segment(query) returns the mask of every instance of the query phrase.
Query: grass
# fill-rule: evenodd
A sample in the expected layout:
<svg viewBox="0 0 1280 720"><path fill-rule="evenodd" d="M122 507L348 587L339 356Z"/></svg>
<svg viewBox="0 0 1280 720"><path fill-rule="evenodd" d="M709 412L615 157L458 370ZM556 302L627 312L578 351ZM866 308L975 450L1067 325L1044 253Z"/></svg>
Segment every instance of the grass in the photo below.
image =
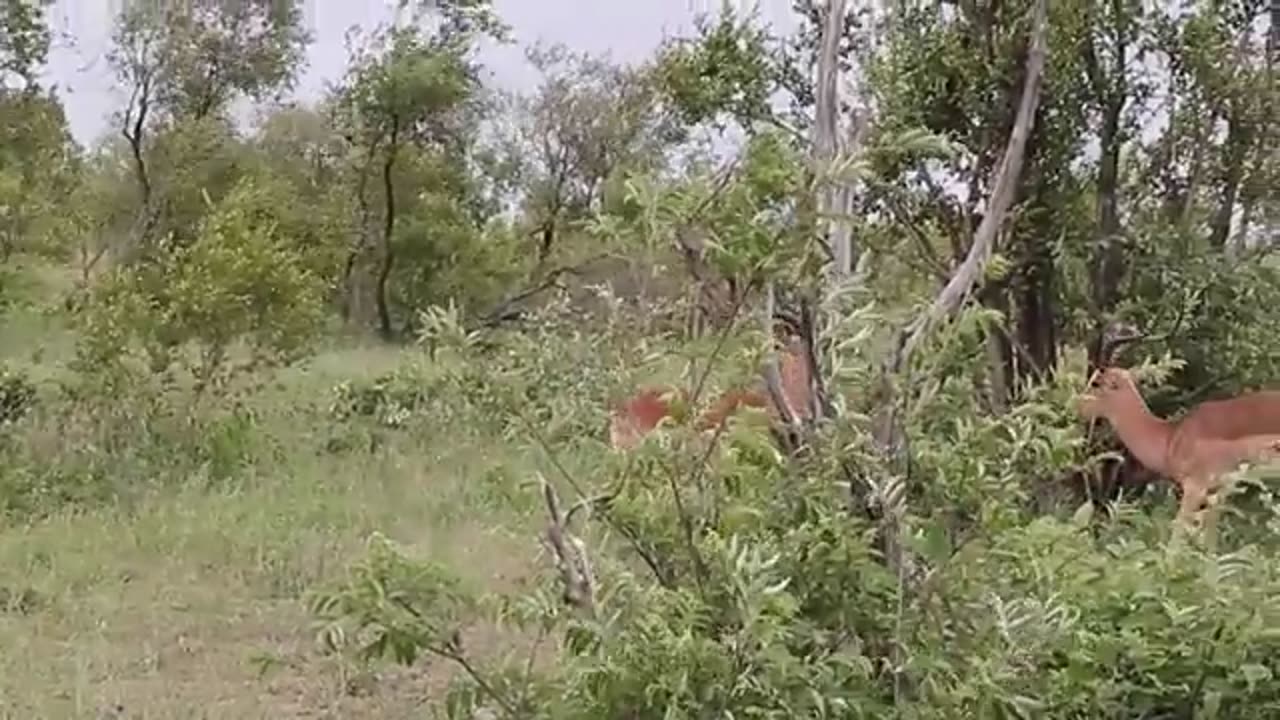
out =
<svg viewBox="0 0 1280 720"><path fill-rule="evenodd" d="M414 358L415 351L358 346L329 349L302 367L284 370L252 400L260 432L273 438L273 457L234 482L212 485L200 479L150 492L136 503L60 514L33 524L0 528L0 718L139 718L422 717L452 672L425 661L408 670L381 664L371 671L319 650L306 593L341 578L376 530L403 544L410 552L451 566L464 581L489 590L509 587L542 570L531 511L536 495L516 482L540 461L524 449L470 437L393 435L377 448L325 453L322 441L335 430L318 409L335 381L371 376ZM0 348L13 349L12 341L51 339L53 349L69 346L60 328L41 325L36 310L13 312L0 328ZM470 630L469 648L503 645L492 629L479 624ZM30 360L26 353L5 351L7 359ZM33 365L55 373L56 360Z"/></svg>

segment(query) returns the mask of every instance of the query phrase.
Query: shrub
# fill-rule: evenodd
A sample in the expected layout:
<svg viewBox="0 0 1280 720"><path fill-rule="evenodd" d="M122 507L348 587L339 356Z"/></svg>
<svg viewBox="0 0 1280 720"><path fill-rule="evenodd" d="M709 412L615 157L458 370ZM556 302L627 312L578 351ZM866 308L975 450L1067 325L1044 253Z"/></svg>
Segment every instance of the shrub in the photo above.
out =
<svg viewBox="0 0 1280 720"><path fill-rule="evenodd" d="M37 388L25 373L2 366L0 366L0 427L18 422L31 411L36 402Z"/></svg>

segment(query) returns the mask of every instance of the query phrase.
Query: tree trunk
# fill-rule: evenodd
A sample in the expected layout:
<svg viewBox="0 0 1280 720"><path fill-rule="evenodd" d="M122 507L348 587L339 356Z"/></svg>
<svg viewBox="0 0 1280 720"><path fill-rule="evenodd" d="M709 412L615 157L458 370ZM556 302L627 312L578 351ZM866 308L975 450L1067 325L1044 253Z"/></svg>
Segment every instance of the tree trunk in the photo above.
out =
<svg viewBox="0 0 1280 720"><path fill-rule="evenodd" d="M394 330L390 316L387 285L394 265L393 235L396 219L396 211L393 174L398 148L399 118L393 118L386 158L383 163L382 174L384 197L383 251L381 264L377 275L375 291L380 334L384 340L389 341L394 338Z"/></svg>
<svg viewBox="0 0 1280 720"><path fill-rule="evenodd" d="M1038 241L1026 244L1021 277L1016 284L1018 296L1018 341L1027 356L1023 358L1028 367L1017 374L1019 378L1028 377L1040 380L1051 374L1057 363L1057 311L1054 293L1054 265L1051 255L1051 249L1043 242Z"/></svg>
<svg viewBox="0 0 1280 720"><path fill-rule="evenodd" d="M1250 140L1248 129L1237 113L1232 112L1228 119L1228 134L1225 147L1226 163L1221 193L1217 210L1211 224L1210 245L1216 249L1224 249L1230 234L1231 221L1244 172L1244 166Z"/></svg>
<svg viewBox="0 0 1280 720"><path fill-rule="evenodd" d="M985 346L988 363L990 403L994 412L1001 414L1007 411L1012 394L1014 372L1012 347L1007 336L1001 328L990 328L985 334ZM1009 316L1009 305L1005 290L1001 284L991 284L980 292L979 299L983 306L999 311L1007 323Z"/></svg>
<svg viewBox="0 0 1280 720"><path fill-rule="evenodd" d="M840 71L838 53L844 24L846 0L829 0L821 31L821 41L816 69L815 98L815 117L812 136L815 167L834 161L841 152L838 85ZM827 223L826 241L832 258L831 277L834 282L840 282L851 273L854 254L851 229L847 221L833 216ZM833 180L818 189L817 208L820 215L847 214L851 208L852 194L847 184Z"/></svg>
<svg viewBox="0 0 1280 720"><path fill-rule="evenodd" d="M1120 135L1120 123L1125 97L1113 97L1105 112L1101 138L1102 152L1096 191L1097 213L1097 227L1096 236L1098 247L1095 257L1093 284L1093 298L1096 309L1103 311L1109 310L1118 299L1119 284L1124 271L1124 247L1121 241L1117 191L1119 172L1119 158L1122 142Z"/></svg>
<svg viewBox="0 0 1280 720"><path fill-rule="evenodd" d="M143 250L148 243L156 220L152 207L153 201L153 188L144 155L146 123L149 117L152 87L152 77L148 74L140 78L126 107L121 133L129 145L135 178L139 185L140 201L131 241L132 252L127 252L126 257L135 256Z"/></svg>
<svg viewBox="0 0 1280 720"><path fill-rule="evenodd" d="M340 312L344 322L349 322L355 301L356 289L354 278L355 267L360 256L369 245L372 233L371 224L372 211L368 196L368 182L370 165L379 143L375 139L369 146L369 155L359 169L356 191L356 198L359 215L357 231L344 263L341 286L344 296L341 302Z"/></svg>
<svg viewBox="0 0 1280 720"><path fill-rule="evenodd" d="M1119 298L1120 284L1125 272L1125 247L1121 237L1117 195L1121 143L1120 132L1120 120L1125 98L1121 95L1111 97L1105 111L1101 139L1101 159L1096 191L1097 221L1091 283L1092 301L1096 324L1095 333L1100 336L1107 321L1105 316L1113 309ZM1096 368L1100 360L1096 351L1099 343L1094 343L1089 356L1090 371Z"/></svg>
<svg viewBox="0 0 1280 720"><path fill-rule="evenodd" d="M1119 299L1120 284L1125 272L1126 254L1121 232L1118 203L1119 163L1123 140L1121 123L1128 93L1126 78L1128 46L1124 28L1125 7L1121 1L1113 0L1111 20L1115 34L1113 53L1114 60L1109 73L1103 72L1095 47L1092 32L1085 47L1084 59L1092 90L1102 110L1102 122L1100 130L1100 162L1095 191L1097 213L1090 275L1092 308L1095 318L1095 341L1091 344L1088 357L1091 373L1100 363L1101 338L1108 321L1106 317Z"/></svg>
<svg viewBox="0 0 1280 720"><path fill-rule="evenodd" d="M534 274L540 274L550 257L555 242L556 234L556 220L555 213L545 220L540 231L540 240L538 248L537 261L537 268Z"/></svg>

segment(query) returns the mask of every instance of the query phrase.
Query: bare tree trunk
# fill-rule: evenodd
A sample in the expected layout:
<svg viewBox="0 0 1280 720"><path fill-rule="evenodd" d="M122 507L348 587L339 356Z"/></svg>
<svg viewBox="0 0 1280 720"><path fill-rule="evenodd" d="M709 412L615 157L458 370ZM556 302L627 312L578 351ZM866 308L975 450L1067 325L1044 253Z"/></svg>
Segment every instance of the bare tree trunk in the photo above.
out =
<svg viewBox="0 0 1280 720"><path fill-rule="evenodd" d="M1270 23L1267 46L1268 52L1268 67L1271 68L1280 63L1280 0L1271 0L1269 12L1270 16Z"/></svg>
<svg viewBox="0 0 1280 720"><path fill-rule="evenodd" d="M1057 327L1057 311L1054 292L1055 273L1051 256L1052 250L1040 235L1022 243L1022 271L1017 283L1018 301L1017 341L1025 354L1024 358L1028 367L1017 376L1042 379L1052 372L1057 363L1058 338Z"/></svg>
<svg viewBox="0 0 1280 720"><path fill-rule="evenodd" d="M1092 301L1096 324L1095 335L1100 339L1107 315L1114 307L1119 298L1119 286L1125 272L1125 249L1121 238L1117 194L1120 146L1119 121L1124 98L1113 98L1106 110L1102 131L1102 154L1096 192L1098 211L1095 239L1097 244L1094 257L1091 281ZM1096 351L1099 345L1096 341L1092 345L1089 359L1090 373L1099 366L1099 358Z"/></svg>
<svg viewBox="0 0 1280 720"><path fill-rule="evenodd" d="M125 252L126 257L138 253L147 245L156 219L152 206L154 192L144 154L146 125L151 109L152 75L145 73L134 88L125 112L121 133L129 145L134 172L140 190L140 202L132 236L129 240L131 252Z"/></svg>
<svg viewBox="0 0 1280 720"><path fill-rule="evenodd" d="M389 341L395 336L390 315L387 286L394 264L393 234L396 220L396 211L393 173L397 156L399 136L399 118L393 118L387 153L382 169L384 196L383 253L376 281L375 294L380 333L383 339Z"/></svg>
<svg viewBox="0 0 1280 720"><path fill-rule="evenodd" d="M846 0L828 0L816 69L815 98L815 117L812 136L812 155L816 169L835 160L841 152L838 85L840 72L838 53L846 10ZM851 229L847 221L832 216L827 222L826 242L832 259L830 274L834 282L842 281L852 272L853 256ZM820 215L850 213L853 196L846 183L832 180L818 190L817 210Z"/></svg>
<svg viewBox="0 0 1280 720"><path fill-rule="evenodd" d="M889 358L885 369L894 374L905 368L918 344L933 327L956 312L981 276L998 232L1015 197L1025 158L1026 145L1032 129L1039 100L1043 70L1045 62L1046 0L1037 0L1034 10L1032 38L1027 61L1025 84L1018 111L999 170L994 182L988 210L984 215L965 259L947 284L938 294L929 308L918 316L902 333L896 349Z"/></svg>
<svg viewBox="0 0 1280 720"><path fill-rule="evenodd" d="M356 198L359 217L355 236L344 263L341 287L344 295L342 299L340 312L344 321L350 322L357 291L354 280L355 268L360 256L371 243L372 230L371 225L372 211L368 196L368 183L370 166L379 143L375 139L369 146L369 155L359 169L356 191Z"/></svg>
<svg viewBox="0 0 1280 720"><path fill-rule="evenodd" d="M1119 286L1125 271L1125 250L1121 235L1118 203L1119 161L1123 140L1121 123L1128 96L1126 77L1128 41L1122 24L1125 11L1121 0L1112 0L1112 21L1115 25L1114 60L1109 72L1103 72L1091 34L1085 47L1084 60L1093 93L1102 107L1102 126L1100 130L1101 156L1096 188L1097 215L1091 277L1091 299L1097 323L1096 332L1100 340L1106 321L1105 316L1119 299ZM1092 367L1098 363L1096 353L1099 343L1095 341L1089 358Z"/></svg>
<svg viewBox="0 0 1280 720"><path fill-rule="evenodd" d="M840 79L839 50L847 12L847 0L828 0L821 26L821 35L815 71L815 119L812 129L811 162L813 171L820 176L827 176L816 188L814 207L819 217L818 227L824 230L824 241L830 260L826 277L830 291L834 292L851 278L854 270L855 249L849 219L856 199L854 191L847 181L828 176L828 170L842 153L856 152L868 125L866 116L856 117L846 145L843 149L839 91ZM821 304L816 302L812 290L801 289L803 335L810 380L810 418L831 417L835 409L827 396L827 384L823 379L821 356L825 342L818 328L822 323L815 313Z"/></svg>
<svg viewBox="0 0 1280 720"><path fill-rule="evenodd" d="M1033 10L1032 35L1027 59L1024 88L1013 127L993 185L990 201L965 259L928 308L901 331L896 346L886 359L881 373L879 393L881 406L875 425L876 440L882 452L891 457L898 457L902 439L893 379L906 368L915 350L933 328L958 311L983 273L1002 223L1015 198L1025 158L1026 148L1038 107L1046 53L1047 0L1037 0Z"/></svg>
<svg viewBox="0 0 1280 720"><path fill-rule="evenodd" d="M1001 327L996 326L988 328L985 334L985 346L988 362L990 403L994 412L1002 414L1008 410L1009 401L1012 396L1014 370L1011 343ZM990 285L981 291L981 302L985 306L999 311L1004 318L1009 317L1009 305L1004 288L998 285Z"/></svg>
<svg viewBox="0 0 1280 720"><path fill-rule="evenodd" d="M1251 138L1243 120L1233 110L1228 119L1228 133L1225 150L1226 156L1226 165L1218 207L1211 223L1210 245L1217 249L1224 249L1230 234L1231 222L1244 173L1244 165Z"/></svg>

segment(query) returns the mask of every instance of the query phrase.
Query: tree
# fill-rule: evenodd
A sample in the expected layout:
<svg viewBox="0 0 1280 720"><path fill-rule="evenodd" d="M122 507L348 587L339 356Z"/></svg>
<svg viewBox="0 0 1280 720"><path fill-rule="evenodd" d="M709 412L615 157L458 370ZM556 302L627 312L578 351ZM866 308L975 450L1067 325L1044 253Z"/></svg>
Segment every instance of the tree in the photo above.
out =
<svg viewBox="0 0 1280 720"><path fill-rule="evenodd" d="M0 90L7 90L14 81L20 83L19 89L32 89L36 87L36 75L46 61L50 45L50 33L43 16L44 6L50 4L50 0L3 0L0 4Z"/></svg>
<svg viewBox="0 0 1280 720"><path fill-rule="evenodd" d="M343 278L349 294L356 292L352 283L357 263L375 237L380 253L374 271L373 294L379 331L386 340L395 336L389 285L397 262L397 224L406 201L406 187L396 179L409 152L427 153L468 168L468 131L478 109L474 102L480 85L476 67L467 58L479 33L502 34L484 3L447 4L440 8L440 25L434 35L426 35L416 26L389 29L372 36L370 50L354 61L334 103L339 123L351 146L359 214L357 236L348 254ZM425 189L429 193L443 190L437 187Z"/></svg>
<svg viewBox="0 0 1280 720"><path fill-rule="evenodd" d="M57 208L65 203L77 180L79 157L61 103L50 93L30 88L18 93L0 93L0 261L6 260L15 249L34 250L53 249L51 231L53 222L58 216Z"/></svg>
<svg viewBox="0 0 1280 720"><path fill-rule="evenodd" d="M509 151L517 156L522 178L522 213L537 239L537 268L542 268L552 254L558 234L565 225L601 211L610 185L619 185L627 174L661 171L671 148L685 139L685 129L660 101L651 68L624 68L586 54L576 54L559 46L532 48L527 55L543 76L542 84L533 95L517 98L512 109L518 124L518 138Z"/></svg>
<svg viewBox="0 0 1280 720"><path fill-rule="evenodd" d="M152 133L158 128L172 128L186 121L200 123L220 116L238 96L259 100L290 87L310 36L301 25L301 7L298 0L200 0L178 3L150 1L127 3L116 19L112 47L107 56L119 81L130 95L120 115L121 132L129 145L140 195L136 236L137 246L144 250L164 218L156 202L157 183L148 167Z"/></svg>
<svg viewBox="0 0 1280 720"><path fill-rule="evenodd" d="M332 296L340 296L345 245L343 240L350 236L355 204L350 191L352 179L344 167L344 143L333 124L329 108L290 105L278 108L266 114L249 144L250 152L242 171L263 179L264 183L279 192L281 232L294 241L306 258L309 269L324 280Z"/></svg>
<svg viewBox="0 0 1280 720"><path fill-rule="evenodd" d="M250 178L237 184L202 220L190 245L159 249L147 264L114 267L94 289L95 300L82 316L81 366L95 372L117 367L120 360L141 348L156 372L163 372L175 365L191 370L199 394L244 370L266 363L290 362L303 355L322 323L322 281L307 269L302 251L280 232L275 195ZM253 355L247 365L232 364L228 351L238 342L245 343Z"/></svg>

